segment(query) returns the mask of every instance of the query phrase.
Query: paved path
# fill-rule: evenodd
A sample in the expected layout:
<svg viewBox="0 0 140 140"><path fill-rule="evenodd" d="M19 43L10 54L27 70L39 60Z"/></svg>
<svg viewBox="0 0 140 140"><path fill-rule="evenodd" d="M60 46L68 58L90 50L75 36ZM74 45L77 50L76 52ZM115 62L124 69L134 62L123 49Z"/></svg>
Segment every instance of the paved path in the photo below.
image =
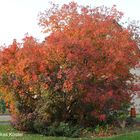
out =
<svg viewBox="0 0 140 140"><path fill-rule="evenodd" d="M5 115L0 115L0 122L3 121L10 121L11 120L11 116L9 115L7 115L3 114Z"/></svg>

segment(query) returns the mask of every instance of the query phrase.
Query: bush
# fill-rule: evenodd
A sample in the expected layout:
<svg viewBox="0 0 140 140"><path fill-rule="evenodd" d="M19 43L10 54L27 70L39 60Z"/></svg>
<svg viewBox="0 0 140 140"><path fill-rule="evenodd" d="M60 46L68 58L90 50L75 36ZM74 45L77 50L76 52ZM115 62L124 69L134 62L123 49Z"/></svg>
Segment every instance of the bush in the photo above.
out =
<svg viewBox="0 0 140 140"><path fill-rule="evenodd" d="M11 123L13 127L19 130L28 131L34 132L34 126L33 128L34 120L35 118L33 117L35 117L34 114L30 113L28 114L18 114L12 115L12 119Z"/></svg>
<svg viewBox="0 0 140 140"><path fill-rule="evenodd" d="M60 9L55 5L50 9L40 15L40 23L44 28L45 31L52 31L44 41L40 43L34 38L30 36L26 36L20 44L15 41L8 47L0 50L0 92L8 105L12 114L13 114L17 117L13 121L13 125L17 128L25 130L35 131L46 134L51 133L48 135L74 135L75 124L84 127L91 127L99 124L110 123L119 119L125 114L131 104L130 102L133 96L134 86L133 81L135 77L130 71L130 69L134 68L139 62L140 55L138 47L139 41L138 29L135 25L131 25L126 28L121 27L119 24L122 14L115 7L109 8L102 7L93 9L89 7L79 6L73 2L67 5L63 5ZM54 127L57 131L53 130Z"/></svg>
<svg viewBox="0 0 140 140"><path fill-rule="evenodd" d="M43 135L52 136L58 136L73 137L79 137L81 133L82 128L81 128L78 126L69 125L68 123L60 122L61 123L56 122L55 124L55 122L53 123L49 126L45 125L47 126L44 126L45 123L40 122L36 122L34 127L35 127L37 132L43 134Z"/></svg>
<svg viewBox="0 0 140 140"><path fill-rule="evenodd" d="M6 109L6 102L5 104L4 100L1 99L0 102L0 113L5 113Z"/></svg>
<svg viewBox="0 0 140 140"><path fill-rule="evenodd" d="M33 127L34 127L35 132L45 135L49 134L48 133L48 124L42 120L38 120L40 119L34 121L34 123Z"/></svg>

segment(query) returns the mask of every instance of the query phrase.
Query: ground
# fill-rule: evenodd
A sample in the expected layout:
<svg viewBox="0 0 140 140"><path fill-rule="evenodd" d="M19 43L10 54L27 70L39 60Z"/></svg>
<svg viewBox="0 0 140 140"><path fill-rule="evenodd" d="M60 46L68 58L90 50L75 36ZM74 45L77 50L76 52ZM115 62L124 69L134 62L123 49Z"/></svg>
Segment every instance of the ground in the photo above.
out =
<svg viewBox="0 0 140 140"><path fill-rule="evenodd" d="M49 137L37 134L35 134L23 132L18 131L12 128L12 126L10 124L9 120L11 119L10 115L0 115L0 140L19 140L17 139L24 140L139 140L140 138L140 125L139 120L140 122L140 117L139 115L136 119L135 129L131 128L122 130L122 131L119 135L115 135L110 137L100 138L95 137L87 138L74 138L58 137Z"/></svg>
<svg viewBox="0 0 140 140"><path fill-rule="evenodd" d="M8 115L3 114L5 115L0 115L0 121L10 121L11 120L11 116L7 114Z"/></svg>

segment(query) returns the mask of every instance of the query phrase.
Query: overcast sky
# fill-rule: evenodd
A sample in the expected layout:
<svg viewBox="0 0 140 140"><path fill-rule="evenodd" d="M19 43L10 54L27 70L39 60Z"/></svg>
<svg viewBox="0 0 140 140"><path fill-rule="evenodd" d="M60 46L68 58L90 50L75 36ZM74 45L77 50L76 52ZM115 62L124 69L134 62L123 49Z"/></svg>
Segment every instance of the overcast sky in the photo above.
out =
<svg viewBox="0 0 140 140"><path fill-rule="evenodd" d="M41 33L41 29L38 25L38 20L37 16L40 11L44 11L47 7L48 9L49 3L48 5L49 0L0 0L0 45L4 44L5 43L7 45L11 43L13 39L17 39L19 42L27 32L30 35L32 35L38 39L41 40L45 37L43 33ZM118 10L120 10L125 13L125 17L130 17L130 19L135 20L140 20L140 0L73 0L80 4L85 5L98 6L105 5L110 7L111 6L115 4L117 6ZM70 2L72 0L51 0L55 3L62 4Z"/></svg>

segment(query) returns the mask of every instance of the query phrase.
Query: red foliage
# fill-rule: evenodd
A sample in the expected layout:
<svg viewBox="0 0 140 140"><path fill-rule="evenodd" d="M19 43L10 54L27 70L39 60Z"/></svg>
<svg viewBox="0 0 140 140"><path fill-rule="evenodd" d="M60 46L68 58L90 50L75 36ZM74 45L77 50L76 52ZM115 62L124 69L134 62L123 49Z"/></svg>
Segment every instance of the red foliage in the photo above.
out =
<svg viewBox="0 0 140 140"><path fill-rule="evenodd" d="M106 115L105 114L101 114L99 117L100 122L101 121L105 121L106 119Z"/></svg>
<svg viewBox="0 0 140 140"><path fill-rule="evenodd" d="M140 54L138 49L139 37L135 28L124 28L118 24L122 16L122 13L117 11L115 7L110 9L103 7L92 9L88 7L82 7L73 2L67 5L63 5L61 9L53 5L52 9L40 15L40 25L44 27L44 32L50 32L50 34L43 43L39 43L32 37L26 36L21 45L14 41L8 48L4 48L0 53L0 68L1 86L6 87L9 94L13 93L15 99L24 101L24 107L29 111L36 107L34 100L39 99L46 90L51 90L51 92L65 95L66 99L67 110L65 113L69 111L76 98L76 101L80 101L82 108L78 106L75 112L81 117L76 121L83 121L85 115L90 114L101 121L107 119L109 112L112 111L120 110L124 104L129 104L131 99L133 83L133 76L130 72L130 69L135 67L138 63ZM92 106L92 109L87 110L87 105ZM135 25L131 26L128 27L135 27Z"/></svg>

